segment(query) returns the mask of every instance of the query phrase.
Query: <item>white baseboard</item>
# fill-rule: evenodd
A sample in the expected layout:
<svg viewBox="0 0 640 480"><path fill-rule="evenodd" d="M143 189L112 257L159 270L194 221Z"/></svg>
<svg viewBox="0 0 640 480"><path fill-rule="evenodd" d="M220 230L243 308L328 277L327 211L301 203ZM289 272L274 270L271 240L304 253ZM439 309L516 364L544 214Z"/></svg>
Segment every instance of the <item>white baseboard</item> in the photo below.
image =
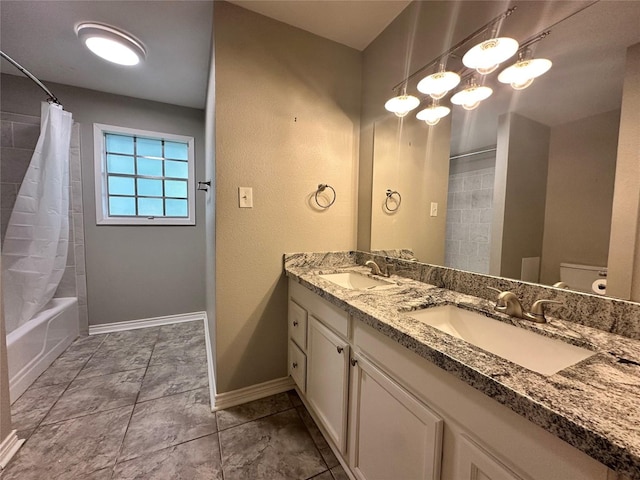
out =
<svg viewBox="0 0 640 480"><path fill-rule="evenodd" d="M236 390L215 395L214 400L213 411L221 410L263 398L272 395L285 392L293 388L295 385L291 377L288 376Z"/></svg>
<svg viewBox="0 0 640 480"><path fill-rule="evenodd" d="M17 431L13 430L2 442L0 445L0 471L6 467L10 460L26 440L22 439L17 438Z"/></svg>
<svg viewBox="0 0 640 480"><path fill-rule="evenodd" d="M137 329L153 327L171 324L187 322L199 320L204 321L206 326L206 312L195 312L189 313L143 319L89 326L89 335L102 334Z"/></svg>

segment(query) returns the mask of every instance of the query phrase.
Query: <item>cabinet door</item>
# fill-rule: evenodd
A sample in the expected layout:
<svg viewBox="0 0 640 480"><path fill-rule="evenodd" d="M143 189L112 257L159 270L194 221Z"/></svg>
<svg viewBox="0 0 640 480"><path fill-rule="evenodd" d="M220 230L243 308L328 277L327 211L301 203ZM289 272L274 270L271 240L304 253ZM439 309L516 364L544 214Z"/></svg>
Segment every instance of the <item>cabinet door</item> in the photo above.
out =
<svg viewBox="0 0 640 480"><path fill-rule="evenodd" d="M289 340L289 373L303 394L306 390L306 356L292 340Z"/></svg>
<svg viewBox="0 0 640 480"><path fill-rule="evenodd" d="M361 355L356 355L353 362L350 425L350 461L353 473L361 480L386 480L390 479L435 480L440 478L443 420L383 373Z"/></svg>
<svg viewBox="0 0 640 480"><path fill-rule="evenodd" d="M514 473L497 459L465 435L461 435L458 439L459 443L459 447L457 453L457 462L458 474L455 476L461 480L521 480L521 478Z"/></svg>
<svg viewBox="0 0 640 480"><path fill-rule="evenodd" d="M307 399L331 438L342 453L346 453L346 445L349 357L349 345L314 317L310 316L309 321L307 357Z"/></svg>

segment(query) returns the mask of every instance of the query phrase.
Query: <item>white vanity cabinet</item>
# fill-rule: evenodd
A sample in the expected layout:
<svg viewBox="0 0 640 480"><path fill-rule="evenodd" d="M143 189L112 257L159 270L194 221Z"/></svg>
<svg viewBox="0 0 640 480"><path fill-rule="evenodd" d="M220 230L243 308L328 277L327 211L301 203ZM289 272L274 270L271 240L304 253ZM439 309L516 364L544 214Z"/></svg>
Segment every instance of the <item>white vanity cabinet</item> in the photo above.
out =
<svg viewBox="0 0 640 480"><path fill-rule="evenodd" d="M343 311L293 280L289 280L289 372L294 379L305 403L332 445L357 480L618 480L618 476L602 464L381 333L360 321L354 321Z"/></svg>
<svg viewBox="0 0 640 480"><path fill-rule="evenodd" d="M443 420L381 371L359 353L352 358L349 463L354 474L360 480L414 479L419 480L436 480L440 478L441 445L443 424Z"/></svg>

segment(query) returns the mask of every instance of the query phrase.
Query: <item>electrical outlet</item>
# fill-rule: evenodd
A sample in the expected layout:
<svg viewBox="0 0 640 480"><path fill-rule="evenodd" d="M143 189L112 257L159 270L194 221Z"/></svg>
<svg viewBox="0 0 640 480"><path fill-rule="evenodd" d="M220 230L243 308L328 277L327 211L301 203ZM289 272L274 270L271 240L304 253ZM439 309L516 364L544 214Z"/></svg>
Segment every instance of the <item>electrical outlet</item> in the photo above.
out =
<svg viewBox="0 0 640 480"><path fill-rule="evenodd" d="M253 202L252 187L238 187L239 207L242 208L253 208Z"/></svg>
<svg viewBox="0 0 640 480"><path fill-rule="evenodd" d="M430 211L430 216L433 217L437 217L438 215L438 203L436 202L431 202Z"/></svg>

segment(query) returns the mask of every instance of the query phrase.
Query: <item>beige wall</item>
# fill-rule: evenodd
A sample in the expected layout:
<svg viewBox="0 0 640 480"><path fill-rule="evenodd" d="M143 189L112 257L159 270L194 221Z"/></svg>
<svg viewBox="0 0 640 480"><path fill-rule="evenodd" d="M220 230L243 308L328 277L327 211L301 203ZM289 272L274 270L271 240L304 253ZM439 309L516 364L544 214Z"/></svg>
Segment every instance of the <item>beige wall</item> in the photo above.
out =
<svg viewBox="0 0 640 480"><path fill-rule="evenodd" d="M636 301L640 301L640 250L637 245L640 238L640 83L640 43L628 48L623 94L614 193L608 265L609 270L607 290L608 295Z"/></svg>
<svg viewBox="0 0 640 480"><path fill-rule="evenodd" d="M371 209L371 250L379 250L405 248L411 249L420 261L435 264L444 264L445 234L449 164L449 147L450 117L445 118L437 126L429 127L423 122L401 120L392 115L375 124L374 156ZM397 208L396 212L389 212L385 207L387 189L400 192L401 202L398 207L391 198L388 203L393 208ZM432 201L438 203L438 216L431 218L429 208Z"/></svg>
<svg viewBox="0 0 640 480"><path fill-rule="evenodd" d="M196 226L96 226L93 142L93 122L165 133L195 136L196 176L200 179L204 172L204 111L45 82L81 125L82 183L89 325L93 325L199 311L205 309L204 286L204 260L205 256L204 227L204 197L200 192L196 198ZM43 93L28 79L11 75L2 75L2 102L4 111L38 116Z"/></svg>
<svg viewBox="0 0 640 480"><path fill-rule="evenodd" d="M216 335L217 391L221 393L286 376L287 286L283 273L282 256L284 252L354 249L356 242L356 187L360 94L360 53L354 50L224 2L215 2L216 114ZM337 193L337 200L331 208L321 211L312 206L311 197L320 183L332 184ZM238 186L253 187L253 209L238 209Z"/></svg>
<svg viewBox="0 0 640 480"><path fill-rule="evenodd" d="M541 257L542 249L550 130L547 126L510 112L500 117L499 121L496 160L491 248L490 274L517 279L521 278L522 259L528 257Z"/></svg>
<svg viewBox="0 0 640 480"><path fill-rule="evenodd" d="M550 285L560 280L560 262L606 266L609 249L609 243L620 112L615 110L551 128L544 234L541 267L541 283Z"/></svg>

